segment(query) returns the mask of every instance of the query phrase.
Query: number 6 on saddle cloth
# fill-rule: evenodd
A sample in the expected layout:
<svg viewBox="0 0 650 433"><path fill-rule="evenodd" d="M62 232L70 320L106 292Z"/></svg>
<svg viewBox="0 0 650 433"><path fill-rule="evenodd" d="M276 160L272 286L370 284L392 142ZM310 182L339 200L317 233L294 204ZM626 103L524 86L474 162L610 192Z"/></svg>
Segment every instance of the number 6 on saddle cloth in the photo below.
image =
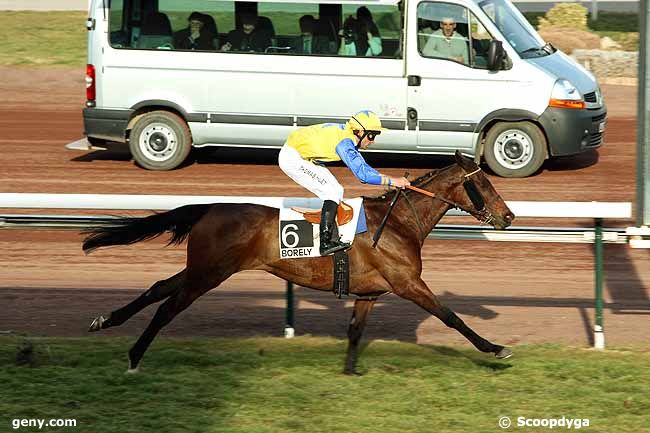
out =
<svg viewBox="0 0 650 433"><path fill-rule="evenodd" d="M293 205L285 205L280 208L279 227L279 236L280 258L285 259L319 257L320 232L319 228L321 204L309 203L309 208ZM353 242L355 234L367 231L362 198L355 198L342 202L337 215L338 231L334 236L341 235L342 242ZM349 263L347 252L339 251L332 256L334 273L333 278L333 291L339 299L343 295L348 295L349 290Z"/></svg>

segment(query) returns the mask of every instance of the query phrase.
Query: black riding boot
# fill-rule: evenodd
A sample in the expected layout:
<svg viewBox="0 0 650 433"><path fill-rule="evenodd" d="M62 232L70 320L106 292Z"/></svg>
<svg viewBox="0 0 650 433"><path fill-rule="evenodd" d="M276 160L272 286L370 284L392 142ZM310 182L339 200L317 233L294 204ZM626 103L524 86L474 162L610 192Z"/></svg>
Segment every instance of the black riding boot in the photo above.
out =
<svg viewBox="0 0 650 433"><path fill-rule="evenodd" d="M321 256L325 256L330 255L338 251L346 249L350 247L350 243L341 243L337 235L336 239L332 239L335 232L338 232L335 220L337 213L338 205L336 202L329 200L325 200L323 206L321 214L320 231L320 252Z"/></svg>

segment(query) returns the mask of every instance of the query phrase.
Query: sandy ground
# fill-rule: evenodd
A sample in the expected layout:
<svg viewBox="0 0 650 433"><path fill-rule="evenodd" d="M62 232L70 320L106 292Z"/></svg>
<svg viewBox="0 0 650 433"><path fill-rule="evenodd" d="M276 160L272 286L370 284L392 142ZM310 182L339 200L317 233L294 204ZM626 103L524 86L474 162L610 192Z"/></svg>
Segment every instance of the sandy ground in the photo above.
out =
<svg viewBox="0 0 650 433"><path fill-rule="evenodd" d="M138 169L124 152L72 152L62 146L82 136L81 110L84 99L83 71L66 69L36 70L0 67L0 146L0 180L2 192L255 195L306 195L275 166L275 151L236 151L223 149L195 153L195 162L172 172L158 173ZM583 345L591 344L594 296L593 253L591 245L445 241L428 241L424 248L424 281L478 333L506 345L549 341ZM91 318L124 305L157 280L168 277L184 266L184 247L164 248L161 241L105 250L85 257L80 249L80 235L73 232L0 230L0 305L0 332L27 332L42 335L83 336ZM528 179L490 178L505 200L578 201L635 201L636 86L604 86L610 116L604 146L598 151L546 163L543 171ZM163 335L187 336L282 335L284 323L284 281L260 272L245 272L232 278L196 302L163 331ZM646 343L650 309L650 252L609 244L605 251L605 325L608 344ZM382 299L371 316L368 332L369 337L441 344L462 343L464 339L414 305L391 295ZM329 294L297 288L296 332L344 337L352 302L338 300ZM389 174L398 175L407 170L414 176L449 163L450 159L422 157L383 158L371 154L370 162ZM152 306L120 328L107 331L101 335L138 335L156 309ZM346 187L347 195L376 194L377 188L359 185L343 166L332 169ZM515 222L520 225L587 226L589 220L561 220L541 221L522 219ZM632 226L634 221L605 221L607 226Z"/></svg>

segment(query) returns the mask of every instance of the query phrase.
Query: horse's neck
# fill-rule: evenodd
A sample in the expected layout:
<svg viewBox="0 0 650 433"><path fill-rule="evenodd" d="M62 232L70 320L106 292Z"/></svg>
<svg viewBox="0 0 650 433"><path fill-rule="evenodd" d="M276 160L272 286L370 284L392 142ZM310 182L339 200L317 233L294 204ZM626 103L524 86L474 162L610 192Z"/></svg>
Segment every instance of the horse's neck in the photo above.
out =
<svg viewBox="0 0 650 433"><path fill-rule="evenodd" d="M422 232L420 236L422 242L431 231L438 223L449 209L450 205L442 201L434 199L424 195L416 193L417 194L410 194L409 198L413 203L414 207L418 213L418 217L422 226Z"/></svg>
<svg viewBox="0 0 650 433"><path fill-rule="evenodd" d="M452 206L441 200L433 199L423 194L415 192L410 192L409 197L418 213L419 218L422 224L425 238L438 223L449 209ZM427 183L425 189L442 198L453 201L452 188L452 179L457 175L456 166L452 166L439 173Z"/></svg>

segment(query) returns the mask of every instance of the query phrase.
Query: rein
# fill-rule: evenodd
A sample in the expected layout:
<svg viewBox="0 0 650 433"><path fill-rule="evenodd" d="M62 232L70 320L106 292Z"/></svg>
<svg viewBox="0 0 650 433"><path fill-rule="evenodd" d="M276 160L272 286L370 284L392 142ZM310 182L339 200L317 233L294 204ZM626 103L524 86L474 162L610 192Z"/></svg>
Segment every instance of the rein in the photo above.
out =
<svg viewBox="0 0 650 433"><path fill-rule="evenodd" d="M464 175L463 186L476 210L469 210L455 202L439 196L434 193L412 185L407 185L406 188L434 199L436 199L476 217L482 224L489 224L494 218L491 212L486 209L484 200L473 181L469 178L473 175L481 171L480 167L475 170ZM419 217L417 210L402 188L397 188L385 215L373 237L373 248L375 248L380 238L387 221L400 196L404 196L409 206L415 217L421 235L426 236L423 225ZM434 175L432 174L420 184L423 185L429 183L434 179Z"/></svg>
<svg viewBox="0 0 650 433"><path fill-rule="evenodd" d="M456 208L476 217L482 224L489 224L493 221L494 217L492 213L486 209L484 200L473 181L471 180L471 176L481 171L480 166L477 169L464 175L463 186L471 201L475 208L475 210L469 210L455 202L439 196L434 193L412 185L405 187L411 190L441 201L448 204L454 208ZM433 175L421 183L423 185L428 183L435 179ZM413 206L411 204L411 208L419 223L419 218Z"/></svg>

